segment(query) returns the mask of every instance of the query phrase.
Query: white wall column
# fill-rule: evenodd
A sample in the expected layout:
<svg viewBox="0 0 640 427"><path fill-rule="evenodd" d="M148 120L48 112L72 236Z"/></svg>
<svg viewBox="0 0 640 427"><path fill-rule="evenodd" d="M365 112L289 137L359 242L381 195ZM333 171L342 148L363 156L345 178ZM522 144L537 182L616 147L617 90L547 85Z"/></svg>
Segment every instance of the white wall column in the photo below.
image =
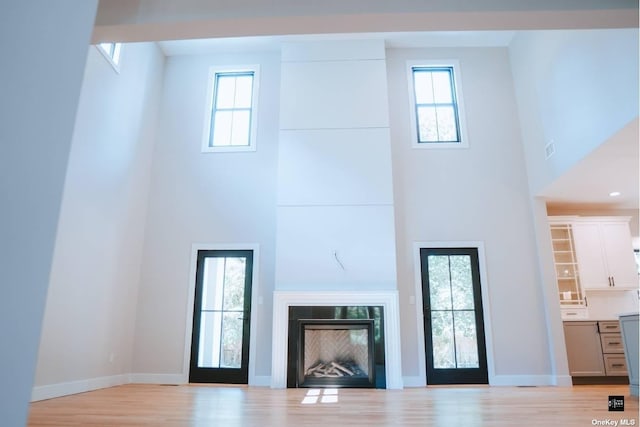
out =
<svg viewBox="0 0 640 427"><path fill-rule="evenodd" d="M285 290L294 289L321 290L396 289L395 237L385 50L383 41L350 40L286 44L282 50L277 230L276 289Z"/></svg>
<svg viewBox="0 0 640 427"><path fill-rule="evenodd" d="M2 347L0 354L0 418L5 426L20 426L26 424L38 349L43 314L67 163L87 52L98 0L69 0L57 1L37 0L26 2L4 2L0 8L0 48L4 59L0 74L0 210L0 283L2 287L0 302L0 340Z"/></svg>

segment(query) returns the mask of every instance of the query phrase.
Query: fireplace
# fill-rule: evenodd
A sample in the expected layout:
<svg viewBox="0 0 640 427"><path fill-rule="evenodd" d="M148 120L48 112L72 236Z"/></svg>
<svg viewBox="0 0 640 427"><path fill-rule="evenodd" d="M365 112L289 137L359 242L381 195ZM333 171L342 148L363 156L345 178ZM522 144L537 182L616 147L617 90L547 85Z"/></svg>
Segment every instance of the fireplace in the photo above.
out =
<svg viewBox="0 0 640 427"><path fill-rule="evenodd" d="M373 330L374 338L375 388L403 389L401 368L399 314L397 291L393 290L370 291L274 291L271 388L298 388L298 344L299 336L298 321L306 319L319 320L374 320Z"/></svg>
<svg viewBox="0 0 640 427"><path fill-rule="evenodd" d="M368 319L349 320L345 319L338 320L300 319L298 323L297 387L375 387L376 374L374 320Z"/></svg>
<svg viewBox="0 0 640 427"><path fill-rule="evenodd" d="M384 308L380 306L290 306L289 310L288 323L289 324L286 384L288 388L305 387L323 387L386 388L384 317ZM354 374L346 373L345 368Z"/></svg>

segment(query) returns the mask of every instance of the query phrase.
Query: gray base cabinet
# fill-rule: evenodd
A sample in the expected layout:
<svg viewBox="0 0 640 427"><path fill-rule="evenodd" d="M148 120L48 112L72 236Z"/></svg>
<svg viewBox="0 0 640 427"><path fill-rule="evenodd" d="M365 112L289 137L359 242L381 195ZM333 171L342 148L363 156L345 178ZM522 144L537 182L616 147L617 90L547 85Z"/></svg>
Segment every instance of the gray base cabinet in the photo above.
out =
<svg viewBox="0 0 640 427"><path fill-rule="evenodd" d="M569 369L571 376L605 376L605 367L600 337L598 329L598 322L594 321L580 321L576 322L564 322L565 344L566 342Z"/></svg>
<svg viewBox="0 0 640 427"><path fill-rule="evenodd" d="M620 323L617 321L599 321L598 326L605 367L605 374L608 376L627 376L627 366L624 353L624 349L620 329Z"/></svg>

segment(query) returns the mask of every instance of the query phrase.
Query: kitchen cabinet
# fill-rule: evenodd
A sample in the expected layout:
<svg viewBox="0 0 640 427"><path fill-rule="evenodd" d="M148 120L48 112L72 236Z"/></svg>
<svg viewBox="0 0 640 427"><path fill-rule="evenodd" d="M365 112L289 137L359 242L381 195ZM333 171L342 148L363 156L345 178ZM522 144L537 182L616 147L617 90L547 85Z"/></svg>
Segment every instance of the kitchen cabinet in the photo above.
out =
<svg viewBox="0 0 640 427"><path fill-rule="evenodd" d="M550 219L550 227L554 260L560 303L562 308L574 308L584 306L584 298L579 277L579 269L575 252L572 225L561 220L557 222ZM579 316L580 311L575 310L570 310L571 315Z"/></svg>
<svg viewBox="0 0 640 427"><path fill-rule="evenodd" d="M580 321L578 322L563 322L570 376L605 376L605 368L597 321Z"/></svg>
<svg viewBox="0 0 640 427"><path fill-rule="evenodd" d="M605 368L605 374L608 376L627 376L627 364L625 358L620 326L618 321L599 321L598 326Z"/></svg>
<svg viewBox="0 0 640 427"><path fill-rule="evenodd" d="M570 375L574 377L621 377L628 375L627 364L619 321L594 321L568 321L563 323Z"/></svg>
<svg viewBox="0 0 640 427"><path fill-rule="evenodd" d="M603 219L594 220L581 218L571 223L580 280L582 290L621 290L638 288L638 275L627 217L608 217Z"/></svg>

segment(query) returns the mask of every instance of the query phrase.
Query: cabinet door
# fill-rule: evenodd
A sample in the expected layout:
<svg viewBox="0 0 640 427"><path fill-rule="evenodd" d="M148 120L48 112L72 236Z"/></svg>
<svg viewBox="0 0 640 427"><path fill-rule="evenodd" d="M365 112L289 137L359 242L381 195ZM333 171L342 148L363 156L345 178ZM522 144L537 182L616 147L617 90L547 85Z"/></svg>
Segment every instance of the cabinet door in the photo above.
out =
<svg viewBox="0 0 640 427"><path fill-rule="evenodd" d="M609 277L604 260L603 249L600 234L600 226L596 223L575 223L573 226L573 234L575 245L576 258L577 258L581 284L584 289L606 289L610 287Z"/></svg>
<svg viewBox="0 0 640 427"><path fill-rule="evenodd" d="M626 223L604 223L601 227L604 252L606 256L606 264L608 268L608 275L612 277L616 288L638 288L638 275L633 250L629 228Z"/></svg>
<svg viewBox="0 0 640 427"><path fill-rule="evenodd" d="M573 376L605 376L605 369L597 322L593 321L585 321L583 322L564 322L565 340L570 374Z"/></svg>

